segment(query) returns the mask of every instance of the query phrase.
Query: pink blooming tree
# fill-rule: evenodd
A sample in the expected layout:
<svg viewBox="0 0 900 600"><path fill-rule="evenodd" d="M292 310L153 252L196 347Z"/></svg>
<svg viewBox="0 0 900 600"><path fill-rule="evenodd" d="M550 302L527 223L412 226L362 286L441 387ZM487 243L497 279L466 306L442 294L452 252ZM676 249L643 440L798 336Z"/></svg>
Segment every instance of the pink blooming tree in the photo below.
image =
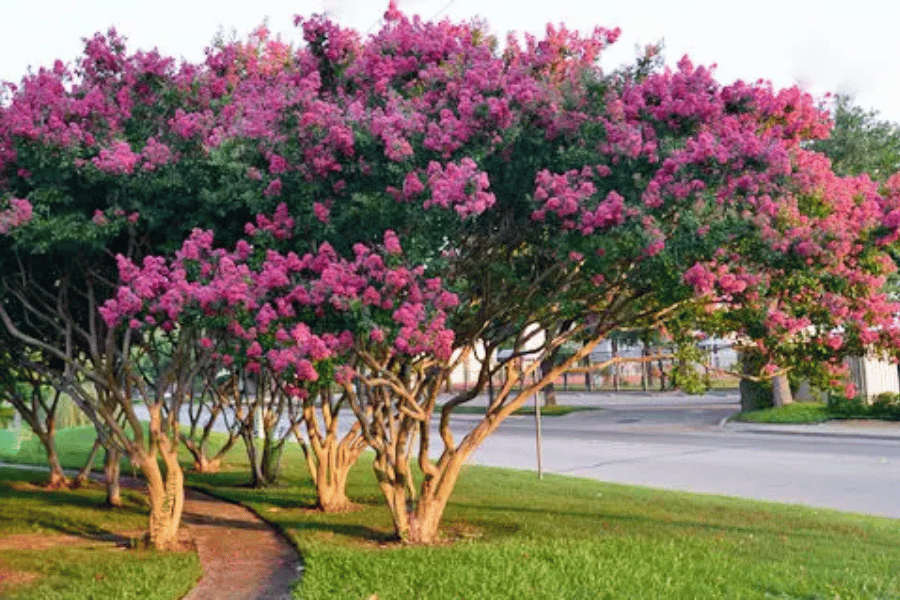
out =
<svg viewBox="0 0 900 600"><path fill-rule="evenodd" d="M736 333L759 349L764 377L838 359L867 345L895 352L895 307L881 287L894 265L890 252L898 230L897 188L837 178L805 142L827 135L829 122L810 97L795 89L776 91L765 83L721 85L709 70L684 59L673 69L659 69L649 55L636 68L603 74L596 59L618 31L598 29L586 35L551 26L543 37L509 38L503 51L482 24L410 20L391 6L381 31L367 38L320 18L298 19L304 42L290 49L258 32L247 42L212 49L203 65L179 65L154 53L127 54L116 35L89 39L86 56L73 72L63 63L24 80L0 115L0 152L5 196L29 199L36 218L1 238L20 253L0 253L7 330L22 345L38 341L72 368L117 364L99 340L149 335L145 328L87 326L103 298L116 295L114 254L162 261L196 227L214 230L221 245L238 250L239 225L285 201L294 226L271 231L267 249L284 258L333 253L333 269L292 274L313 284L329 278L309 313L281 314L274 297L227 320L241 324L238 358L250 365L287 360L301 377L284 389L288 397L312 396L320 378L343 391L376 455L375 469L401 538L432 543L462 464L499 423L539 390L578 363L598 341L614 330L666 326L675 332L697 327ZM357 270L355 249L379 245L389 257L401 246L411 279L440 277L443 290L459 299L456 307L424 294L423 309L374 308L380 285L374 272ZM428 428L453 360L469 356L480 359L476 384L442 403L435 440ZM276 337L282 319L288 335L302 323L335 355L308 361L317 378ZM478 397L502 374L504 382L485 406L483 418L458 440L449 430L454 409ZM534 371L568 341L581 349L530 381ZM371 280L356 301L347 296L346 272ZM253 338L249 321L263 315L272 337ZM32 255L66 272L26 268ZM408 463L413 460L424 477L415 485ZM223 292L240 306L238 283ZM261 274L260 264L247 265L249 279ZM95 377L111 390L121 379ZM508 360L495 360L499 348L511 349ZM54 336L32 335L52 325ZM536 355L520 370L518 358ZM42 289L43 304L30 301Z"/></svg>
<svg viewBox="0 0 900 600"><path fill-rule="evenodd" d="M349 506L345 491L347 473L369 440L376 450L376 470L387 477L411 483L406 443L361 433L359 423L338 438L338 411L348 399L361 420L371 415L385 432L396 428L391 411L374 410L357 396L357 383L365 384L368 396L388 401L396 391L419 385L427 368L446 366L451 357L453 334L446 327L446 311L457 306L456 295L444 290L439 278L423 279L423 268L410 269L403 265L400 244L394 232L386 232L380 252L357 243L353 260L341 259L327 243L304 256L267 249L273 239L290 237L293 224L282 204L271 219L261 215L248 228L253 244L241 239L232 252L212 248L212 232L195 231L170 262L149 256L140 268L121 256L119 262L120 279L125 285L99 309L109 327L124 325L140 330L161 328L180 338L211 334L218 322L226 330L217 332L218 345L209 337L199 337L200 346L214 351L211 356L224 370L267 385L255 390L265 412L272 405L287 406L290 426L303 446L323 510L342 510ZM404 364L405 379L390 378L399 364ZM274 415L285 416L285 410L274 410ZM242 411L240 403L228 408ZM315 400L322 401L317 414Z"/></svg>

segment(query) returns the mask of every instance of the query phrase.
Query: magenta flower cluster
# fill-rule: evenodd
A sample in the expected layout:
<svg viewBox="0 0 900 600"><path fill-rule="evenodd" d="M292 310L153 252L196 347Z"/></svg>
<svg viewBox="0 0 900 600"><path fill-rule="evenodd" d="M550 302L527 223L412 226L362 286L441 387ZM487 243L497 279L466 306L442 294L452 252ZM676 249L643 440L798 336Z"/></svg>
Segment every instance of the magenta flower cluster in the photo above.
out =
<svg viewBox="0 0 900 600"><path fill-rule="evenodd" d="M251 240L241 240L231 252L215 247L212 231L195 230L172 259L149 255L138 265L120 255L116 257L122 286L99 310L109 327L124 323L135 329L161 328L166 331L191 328L203 332L202 347L216 349L216 357L226 365L243 364L253 372L265 367L299 385L319 378L316 365L323 361L349 366L354 352L387 352L412 356L427 354L446 361L451 357L454 335L447 325L448 312L459 304L456 295L444 289L440 278L424 278L422 267L410 269L402 264L403 254L398 237L391 231L385 232L383 245L376 249L357 243L352 261L339 257L330 245L322 244L316 253L301 255L254 247L253 242L267 235L288 239L292 222L283 204L271 217L261 215L246 228Z"/></svg>

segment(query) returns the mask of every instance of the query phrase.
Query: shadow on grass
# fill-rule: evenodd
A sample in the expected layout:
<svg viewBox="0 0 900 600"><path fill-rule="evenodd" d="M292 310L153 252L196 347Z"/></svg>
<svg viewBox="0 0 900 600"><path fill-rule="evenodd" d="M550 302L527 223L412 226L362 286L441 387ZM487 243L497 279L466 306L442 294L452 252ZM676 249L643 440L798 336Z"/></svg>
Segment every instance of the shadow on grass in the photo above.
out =
<svg viewBox="0 0 900 600"><path fill-rule="evenodd" d="M381 544L399 541L394 532L383 529L379 529L358 523L348 523L326 522L316 520L285 519L277 521L280 527L294 534L309 534L324 533L342 537L351 542L357 542Z"/></svg>
<svg viewBox="0 0 900 600"><path fill-rule="evenodd" d="M5 499L38 500L43 503L63 507L68 506L101 510L113 510L121 512L136 514L145 514L145 504L134 500L131 495L127 495L128 501L123 507L111 507L98 497L92 497L74 493L64 490L49 490L38 487L31 489L22 489L4 482L0 486L0 494Z"/></svg>

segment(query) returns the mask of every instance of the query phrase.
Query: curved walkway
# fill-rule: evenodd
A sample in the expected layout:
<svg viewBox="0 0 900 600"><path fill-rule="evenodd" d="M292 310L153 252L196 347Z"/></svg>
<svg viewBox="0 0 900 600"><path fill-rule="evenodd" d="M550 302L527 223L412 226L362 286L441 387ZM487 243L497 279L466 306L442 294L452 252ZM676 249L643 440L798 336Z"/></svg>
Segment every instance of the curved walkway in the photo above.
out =
<svg viewBox="0 0 900 600"><path fill-rule="evenodd" d="M195 587L185 596L183 600L286 600L292 598L291 588L302 572L302 566L296 551L277 531L246 508L193 490L187 490L183 518L184 531L195 542L204 575Z"/></svg>

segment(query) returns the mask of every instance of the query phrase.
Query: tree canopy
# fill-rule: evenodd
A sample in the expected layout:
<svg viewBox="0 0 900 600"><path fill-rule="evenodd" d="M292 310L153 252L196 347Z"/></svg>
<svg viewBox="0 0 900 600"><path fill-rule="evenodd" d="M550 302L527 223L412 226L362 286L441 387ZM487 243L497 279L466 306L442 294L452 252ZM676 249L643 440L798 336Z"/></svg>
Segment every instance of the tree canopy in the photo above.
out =
<svg viewBox="0 0 900 600"><path fill-rule="evenodd" d="M815 141L811 146L815 150L831 158L833 170L838 174L844 176L856 176L867 172L874 180L883 181L900 170L900 125L879 118L878 111L865 109L855 104L852 97L840 94L833 97L832 103L828 106L833 120L833 126L828 138Z"/></svg>
<svg viewBox="0 0 900 600"><path fill-rule="evenodd" d="M102 340L152 339L159 327L194 341L183 357L204 355L238 369L274 369L288 398L308 395L312 382L328 381L343 391L376 458L374 467L401 537L430 543L462 463L502 420L616 329L665 327L685 335L698 329L736 335L758 349L765 378L785 368L808 369L823 363L839 373L842 356L875 346L898 352L897 305L882 289L896 267L888 251L900 228L900 177L880 187L867 177L839 177L807 143L828 136L829 118L806 93L741 82L725 85L685 57L671 70L644 56L636 67L604 74L596 59L619 31L599 28L587 35L549 25L544 38L510 36L503 49L482 23L425 22L399 13L392 2L380 31L366 38L319 17L296 19L304 40L296 49L258 30L248 40L210 49L204 64L178 64L153 52L129 54L115 32L87 40L85 55L73 70L61 63L24 79L0 114L0 172L9 206L2 214L2 314L9 335L68 365L69 372L90 361L120 366L130 353ZM478 398L494 377L504 381L474 428L458 442L448 428L455 407ZM469 356L481 361L477 382L437 407L453 365ZM571 340L582 348L526 384L542 360ZM439 409L440 454L433 457L431 418ZM423 474L417 492L410 464L412 456ZM84 371L101 388L117 381ZM499 361L496 349L512 349Z"/></svg>

